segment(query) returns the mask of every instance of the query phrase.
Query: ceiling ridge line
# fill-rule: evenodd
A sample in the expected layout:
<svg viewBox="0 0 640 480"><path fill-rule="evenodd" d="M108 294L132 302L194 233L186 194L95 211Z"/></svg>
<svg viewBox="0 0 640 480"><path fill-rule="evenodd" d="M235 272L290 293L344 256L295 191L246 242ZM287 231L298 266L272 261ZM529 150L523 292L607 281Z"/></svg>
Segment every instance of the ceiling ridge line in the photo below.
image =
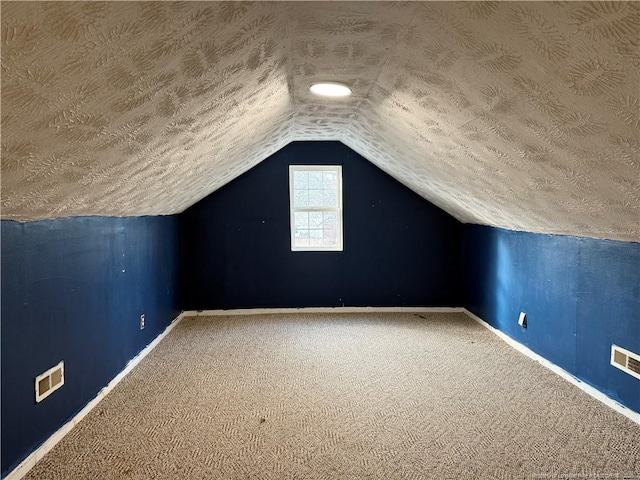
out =
<svg viewBox="0 0 640 480"><path fill-rule="evenodd" d="M356 108L354 109L353 116L350 120L347 128L351 131L353 124L359 113L364 102L369 98L369 94L377 83L390 58L398 50L400 39L405 37L409 29L415 21L416 15L414 14L409 16L409 21L406 25L403 32L398 37L392 48L389 49L389 53L380 67L376 76L371 85L367 91L365 96L362 100L358 102ZM411 10L415 13L415 7Z"/></svg>

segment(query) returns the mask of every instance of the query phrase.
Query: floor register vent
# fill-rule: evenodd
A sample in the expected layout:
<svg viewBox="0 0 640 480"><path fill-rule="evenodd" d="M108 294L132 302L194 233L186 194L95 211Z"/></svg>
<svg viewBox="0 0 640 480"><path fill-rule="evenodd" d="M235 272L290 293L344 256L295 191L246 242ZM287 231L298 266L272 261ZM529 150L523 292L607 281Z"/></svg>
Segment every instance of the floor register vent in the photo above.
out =
<svg viewBox="0 0 640 480"><path fill-rule="evenodd" d="M612 365L639 379L640 379L640 355L634 353L616 345L612 345L611 356L611 365Z"/></svg>
<svg viewBox="0 0 640 480"><path fill-rule="evenodd" d="M51 368L42 374L36 377L35 382L35 387L36 403L38 403L48 396L64 384L64 362L61 361L59 364Z"/></svg>

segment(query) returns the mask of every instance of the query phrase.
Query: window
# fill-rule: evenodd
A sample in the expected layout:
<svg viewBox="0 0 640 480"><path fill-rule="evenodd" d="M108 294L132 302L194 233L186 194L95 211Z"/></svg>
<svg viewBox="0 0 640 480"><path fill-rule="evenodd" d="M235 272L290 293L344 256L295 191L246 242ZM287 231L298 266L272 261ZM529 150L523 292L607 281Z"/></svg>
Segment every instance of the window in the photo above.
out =
<svg viewBox="0 0 640 480"><path fill-rule="evenodd" d="M313 166L291 165L289 169L291 233L291 251L343 251L342 222L342 166Z"/></svg>

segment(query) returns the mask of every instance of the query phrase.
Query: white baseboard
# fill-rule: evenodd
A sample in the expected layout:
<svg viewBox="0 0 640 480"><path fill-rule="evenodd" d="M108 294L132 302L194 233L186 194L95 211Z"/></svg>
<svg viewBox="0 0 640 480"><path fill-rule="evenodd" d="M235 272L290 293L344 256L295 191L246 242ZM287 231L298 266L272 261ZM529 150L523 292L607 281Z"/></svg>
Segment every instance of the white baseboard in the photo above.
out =
<svg viewBox="0 0 640 480"><path fill-rule="evenodd" d="M184 311L157 337L135 357L131 360L123 370L113 379L79 412L33 452L5 477L5 480L20 480L77 424L145 357L149 354L166 335L185 317L194 316L254 315L261 314L316 313L427 313L463 313L491 331L512 347L534 360L573 384L594 398L640 425L640 414L626 407L547 360L484 321L473 313L462 307L307 307L303 308L273 308L251 309Z"/></svg>
<svg viewBox="0 0 640 480"><path fill-rule="evenodd" d="M465 310L461 307L373 307L369 306L359 307L345 307L312 307L290 308L266 308L244 309L187 311L183 312L184 316L215 316L279 314L302 313L430 313L463 313Z"/></svg>
<svg viewBox="0 0 640 480"><path fill-rule="evenodd" d="M460 313L465 310L461 307L306 307L302 308L272 308L250 309L184 311L157 337L135 357L129 361L125 368L115 377L71 419L53 434L6 476L4 480L21 480L34 466L40 460L94 408L98 405L101 400L145 357L152 351L155 347L184 317L193 316L255 315L260 314L315 313L408 312L416 313L423 312Z"/></svg>
<svg viewBox="0 0 640 480"><path fill-rule="evenodd" d="M6 476L4 480L20 480L59 442L94 408L98 405L101 400L136 366L155 348L158 344L182 319L185 315L183 312L161 333L148 345L132 359L127 364L123 370L115 377L91 400L71 419L60 428Z"/></svg>
<svg viewBox="0 0 640 480"><path fill-rule="evenodd" d="M495 334L513 348L534 360L571 383L592 397L621 414L640 425L640 413L634 411L621 404L590 385L584 382L570 373L536 353L499 330L490 325L467 309L463 309L468 316Z"/></svg>

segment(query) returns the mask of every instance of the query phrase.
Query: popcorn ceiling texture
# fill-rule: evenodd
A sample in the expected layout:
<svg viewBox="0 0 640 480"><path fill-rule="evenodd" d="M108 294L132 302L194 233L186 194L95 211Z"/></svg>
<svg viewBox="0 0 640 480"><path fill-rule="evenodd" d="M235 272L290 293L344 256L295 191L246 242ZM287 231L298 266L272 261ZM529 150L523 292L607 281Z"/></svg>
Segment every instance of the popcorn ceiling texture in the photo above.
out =
<svg viewBox="0 0 640 480"><path fill-rule="evenodd" d="M430 201L461 220L511 229L640 241L640 3L542 2L353 2L262 2L254 3L94 2L2 3L2 217L23 220L82 215L123 216L179 213L294 140L339 140ZM308 85L317 80L339 80L351 85L355 94L345 100L323 100L309 94Z"/></svg>

